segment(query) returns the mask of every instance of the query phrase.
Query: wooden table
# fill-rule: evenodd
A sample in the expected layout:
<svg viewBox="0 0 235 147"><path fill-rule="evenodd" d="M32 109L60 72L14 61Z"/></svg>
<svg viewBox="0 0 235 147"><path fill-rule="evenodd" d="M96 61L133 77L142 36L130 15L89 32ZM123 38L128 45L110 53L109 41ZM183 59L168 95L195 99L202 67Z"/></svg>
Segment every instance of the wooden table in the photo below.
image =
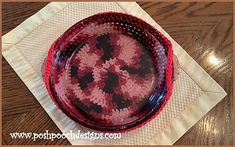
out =
<svg viewBox="0 0 235 147"><path fill-rule="evenodd" d="M152 3L142 2L138 4L167 31L193 58L224 88L228 95L184 135L174 144L233 144L232 113L232 60L233 36L232 32L233 22L233 3L198 3L194 2L190 3L165 3L160 2ZM53 141L47 140L38 140L34 142L30 139L11 139L9 133L16 132L30 132L41 133L48 129L49 132L60 133L60 131L34 97L10 66L4 58L2 60L2 84L3 122L3 144L70 144L66 139ZM3 35L10 31L30 16L34 14L48 3L3 3ZM217 56L208 61L208 57L212 52ZM216 61L218 57L220 63L216 65L212 63Z"/></svg>

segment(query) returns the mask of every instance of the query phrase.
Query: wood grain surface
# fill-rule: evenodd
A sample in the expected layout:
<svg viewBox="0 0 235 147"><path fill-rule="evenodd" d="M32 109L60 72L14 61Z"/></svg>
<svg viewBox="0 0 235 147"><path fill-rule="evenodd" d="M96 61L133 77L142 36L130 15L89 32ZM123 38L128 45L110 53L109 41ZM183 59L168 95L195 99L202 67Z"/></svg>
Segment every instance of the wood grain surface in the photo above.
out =
<svg viewBox="0 0 235 147"><path fill-rule="evenodd" d="M178 140L175 144L185 144L190 145L201 144L205 145L212 144L233 144L232 111L233 106L232 93L232 71L233 25L233 3L199 3L195 2L189 3L169 2L139 2L138 4L167 32L186 50L188 54L192 56L196 62L197 62L224 88L228 95ZM47 140L38 140L34 141L30 139L12 139L9 134L15 132L28 132L43 133L47 130L54 133L61 133L60 131L34 97L10 66L4 58L2 60L2 102L3 108L2 117L2 132L3 144L70 144L66 139L62 139L53 141ZM10 31L30 16L34 14L48 3L7 3L2 5L3 14L2 31L3 35Z"/></svg>

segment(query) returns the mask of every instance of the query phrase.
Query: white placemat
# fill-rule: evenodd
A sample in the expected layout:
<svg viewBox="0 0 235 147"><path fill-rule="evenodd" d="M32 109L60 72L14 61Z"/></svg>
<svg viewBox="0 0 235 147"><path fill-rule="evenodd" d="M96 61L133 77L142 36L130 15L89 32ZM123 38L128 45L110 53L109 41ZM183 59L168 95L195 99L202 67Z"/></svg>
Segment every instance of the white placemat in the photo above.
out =
<svg viewBox="0 0 235 147"><path fill-rule="evenodd" d="M51 100L46 90L41 73L41 67L49 48L53 41L57 38L72 25L80 20L96 13L108 11L126 12L141 18L157 28L159 30L171 41L173 45L174 53L178 58L180 65L181 65L178 79L174 82L173 95L164 109L156 118L142 127L133 131L122 134L122 138L119 140L96 140L94 141L78 139L74 140L69 138L70 143L74 145L87 144L136 144L140 145L145 144L160 144L169 145L174 143L178 139L204 115L222 99L226 96L226 92L186 53L184 49L173 40L151 17L134 2L52 2L37 13L25 21L10 32L2 37L2 43L3 51L2 53L5 58L42 106L61 131L65 133L71 130L75 131L80 130L85 132L89 129L87 129L74 122L59 110L57 108Z"/></svg>

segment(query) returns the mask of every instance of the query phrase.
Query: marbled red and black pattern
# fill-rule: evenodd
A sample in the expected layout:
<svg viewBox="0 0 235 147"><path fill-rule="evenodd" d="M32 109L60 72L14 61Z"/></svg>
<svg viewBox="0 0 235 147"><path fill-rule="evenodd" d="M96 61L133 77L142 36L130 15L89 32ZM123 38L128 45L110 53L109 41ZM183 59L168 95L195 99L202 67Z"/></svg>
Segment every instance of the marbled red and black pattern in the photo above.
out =
<svg viewBox="0 0 235 147"><path fill-rule="evenodd" d="M98 14L83 20L73 26L60 37L50 52L47 63L46 67L50 67L50 76L45 75L45 80L49 79L49 84L47 81L47 88L53 99L61 110L78 123L90 128L106 131L114 131L131 129L144 123L161 110L165 102L165 94L168 100L171 93L171 85L166 84L171 82L171 74L166 73L166 70L171 69L171 59L168 55L172 56L171 44L160 34L145 22L129 15L125 14L110 12L111 13Z"/></svg>
<svg viewBox="0 0 235 147"><path fill-rule="evenodd" d="M82 47L77 49L68 62L68 66L66 71L64 71L68 78L67 82L67 90L74 92L69 96L79 110L97 122L101 121L102 122L107 121L106 125L119 125L133 121L132 116L140 111L147 102L143 104L143 99L149 98L156 86L155 72L153 53L147 49L138 41L126 35L114 33L108 33L93 37L92 37L86 41ZM80 92L76 92L79 88ZM118 119L123 117L123 120Z"/></svg>

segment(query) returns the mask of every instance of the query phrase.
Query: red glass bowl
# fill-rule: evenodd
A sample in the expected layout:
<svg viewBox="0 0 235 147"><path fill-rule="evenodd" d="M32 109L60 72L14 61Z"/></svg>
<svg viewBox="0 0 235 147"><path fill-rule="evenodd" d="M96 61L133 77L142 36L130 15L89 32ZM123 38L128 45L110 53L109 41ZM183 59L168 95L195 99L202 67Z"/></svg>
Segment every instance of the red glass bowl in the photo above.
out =
<svg viewBox="0 0 235 147"><path fill-rule="evenodd" d="M172 57L173 55L172 46L169 40L153 27L137 17L122 13L112 12L107 12L94 15L80 21L71 27L56 40L51 47L48 54L45 65L45 81L47 89L52 99L61 110L72 119L83 126L97 130L104 131L116 131L120 132L134 129L143 125L160 113L170 97L172 92Z"/></svg>

